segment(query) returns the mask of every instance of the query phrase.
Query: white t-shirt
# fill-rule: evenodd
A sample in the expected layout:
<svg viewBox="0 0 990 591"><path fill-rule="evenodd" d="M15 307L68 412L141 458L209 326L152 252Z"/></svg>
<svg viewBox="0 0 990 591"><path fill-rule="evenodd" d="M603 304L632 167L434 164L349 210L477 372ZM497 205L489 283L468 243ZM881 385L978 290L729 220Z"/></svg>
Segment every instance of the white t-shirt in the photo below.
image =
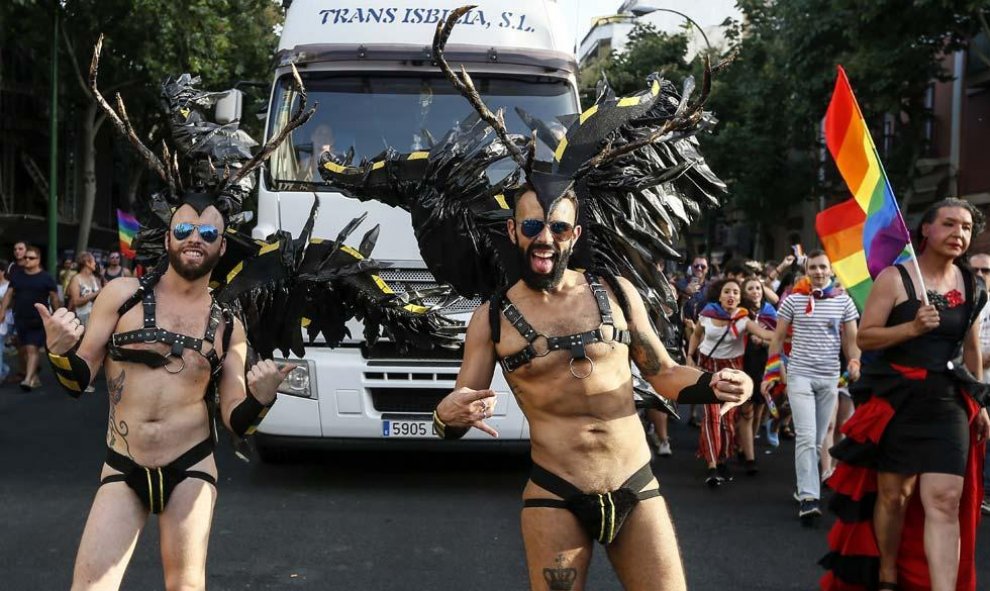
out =
<svg viewBox="0 0 990 591"><path fill-rule="evenodd" d="M732 331L728 324L716 325L712 317L700 316L698 322L704 329L704 335L697 351L701 354L716 359L730 359L739 357L744 354L744 337L746 329L747 318L741 318L735 321L736 332Z"/></svg>

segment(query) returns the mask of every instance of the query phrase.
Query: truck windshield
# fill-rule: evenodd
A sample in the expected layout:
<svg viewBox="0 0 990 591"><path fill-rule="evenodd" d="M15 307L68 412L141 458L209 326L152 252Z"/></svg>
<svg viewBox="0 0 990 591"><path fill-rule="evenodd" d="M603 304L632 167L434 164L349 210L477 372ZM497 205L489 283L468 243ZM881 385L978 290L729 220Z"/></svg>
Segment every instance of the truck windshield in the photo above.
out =
<svg viewBox="0 0 990 591"><path fill-rule="evenodd" d="M371 159L390 147L402 153L429 149L432 140L437 141L457 123L473 112L472 108L441 74L426 76L393 74L339 75L331 73L306 73L303 78L310 104L319 103L316 113L305 125L298 128L278 149L270 160L271 177L274 181L311 184L314 191L322 184L317 168L320 153L327 150L341 155L353 148L355 165L364 158ZM576 112L578 106L572 90L566 81L550 77L478 75L472 77L475 84L490 109L504 108L509 132L529 135L530 131L514 110L518 106L541 120L550 121L557 116ZM292 85L290 76L282 76L276 88L269 123L269 138L277 133L285 124L300 100Z"/></svg>

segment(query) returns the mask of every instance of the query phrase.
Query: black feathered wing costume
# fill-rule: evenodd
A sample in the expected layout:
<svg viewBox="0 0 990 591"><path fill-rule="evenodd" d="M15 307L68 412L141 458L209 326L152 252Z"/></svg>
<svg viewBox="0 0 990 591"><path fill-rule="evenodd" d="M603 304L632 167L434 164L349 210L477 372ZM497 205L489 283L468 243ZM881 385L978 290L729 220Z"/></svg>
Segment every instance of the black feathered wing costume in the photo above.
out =
<svg viewBox="0 0 990 591"><path fill-rule="evenodd" d="M543 123L522 112L518 113L533 129L533 137L508 134L501 117L487 109L466 72L454 73L443 58L443 48L455 23L466 9L458 9L438 26L433 55L454 84L478 111L453 128L429 150L403 154L388 150L373 159L356 164L324 152L319 169L323 180L349 196L362 200L375 200L409 211L422 257L437 280L451 286L463 297L488 296L515 280L516 247L508 240L505 221L511 216L514 198L525 185L534 189L546 213L564 195L573 190L579 204L579 222L586 230L571 259L572 266L630 280L643 296L654 317L663 317L662 302L676 308L674 294L655 264L660 258L682 257L676 248L680 230L699 218L702 207L717 207L726 187L709 168L699 150L696 134L712 127L716 119L702 108L710 89L710 68L706 72L700 99L691 102L694 80L689 78L680 94L670 82L651 75L646 91L618 98L603 81L595 104L581 114L562 118L559 122ZM514 172L496 182L489 175L492 165L511 158L516 165ZM538 140L553 152L553 159L544 163L535 159Z"/></svg>
<svg viewBox="0 0 990 591"><path fill-rule="evenodd" d="M491 296L518 279L516 247L509 240L505 221L510 217L516 194L528 188L534 189L545 212L549 212L559 199L573 192L579 204L579 222L586 230L571 259L571 265L608 278L622 275L641 293L653 318L665 318L664 305L676 311L676 297L655 261L681 256L676 247L680 230L699 218L702 207L718 207L726 187L709 168L701 154L696 134L715 125L715 118L703 108L710 90L711 70L707 65L699 99L692 101L694 79L687 79L682 92L654 73L643 92L618 98L603 80L595 103L581 114L546 123L518 111L533 130L531 137L508 134L501 113L492 113L483 102L466 71L455 73L444 60L443 50L456 21L468 7L453 11L446 22L438 24L433 53L445 74L478 111L451 130L429 150L403 154L388 150L373 159L356 164L328 153L321 155L320 172L323 180L352 198L379 201L409 211L422 257L437 280L447 284L463 297ZM490 173L492 165L512 158L515 171L496 182ZM554 158L546 162L536 161L537 141L548 147Z"/></svg>
<svg viewBox="0 0 990 591"><path fill-rule="evenodd" d="M163 244L174 210L185 203L200 211L214 205L225 218L226 251L212 272L210 284L214 299L242 319L250 345L259 356L269 359L277 348L284 355L304 356L303 326L311 342L321 335L331 347L350 336L346 324L352 317L364 321L364 339L373 345L383 334L403 349L412 346L425 348L458 346L457 323L442 316L436 308L424 305L422 300L439 294L394 294L376 274L384 265L369 258L378 234L377 226L368 231L356 249L344 243L363 221L363 217L351 221L334 241L313 238L311 234L319 207L318 197L298 238L282 231L258 241L239 228L251 215L241 209L246 195L254 188L250 172L261 165L290 132L307 121L316 107L306 110L306 94L296 73L301 99L298 108L282 131L252 156L251 148L258 145L234 124L218 125L203 115L223 93L211 93L195 88L200 79L184 74L163 84L160 95L170 124L173 149L164 144L161 159L139 141L118 94L116 111L102 97L95 82L102 39L97 45L89 77L94 95L120 132L161 179L166 189L150 195L139 214L140 228L135 241L138 263L152 270L142 281L144 286L152 286L168 266Z"/></svg>

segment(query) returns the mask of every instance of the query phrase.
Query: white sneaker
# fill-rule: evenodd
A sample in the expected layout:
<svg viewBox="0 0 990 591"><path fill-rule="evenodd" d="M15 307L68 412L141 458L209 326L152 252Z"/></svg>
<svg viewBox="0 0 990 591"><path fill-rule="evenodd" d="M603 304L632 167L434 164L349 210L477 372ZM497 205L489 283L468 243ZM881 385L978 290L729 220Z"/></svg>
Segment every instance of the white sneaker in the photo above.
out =
<svg viewBox="0 0 990 591"><path fill-rule="evenodd" d="M659 440L659 442L657 445L657 455L663 457L668 457L672 455L672 451L669 439Z"/></svg>

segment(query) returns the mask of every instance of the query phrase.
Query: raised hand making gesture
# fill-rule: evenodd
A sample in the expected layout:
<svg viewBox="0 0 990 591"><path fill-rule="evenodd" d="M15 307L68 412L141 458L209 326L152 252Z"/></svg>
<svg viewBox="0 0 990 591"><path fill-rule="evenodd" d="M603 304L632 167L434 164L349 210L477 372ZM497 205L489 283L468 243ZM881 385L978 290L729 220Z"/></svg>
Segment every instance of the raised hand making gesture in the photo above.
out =
<svg viewBox="0 0 990 591"><path fill-rule="evenodd" d="M49 352L59 355L63 355L72 349L81 339L85 329L81 322L74 313L63 307L51 313L44 304L35 303L34 305L42 320L46 336L46 346Z"/></svg>

